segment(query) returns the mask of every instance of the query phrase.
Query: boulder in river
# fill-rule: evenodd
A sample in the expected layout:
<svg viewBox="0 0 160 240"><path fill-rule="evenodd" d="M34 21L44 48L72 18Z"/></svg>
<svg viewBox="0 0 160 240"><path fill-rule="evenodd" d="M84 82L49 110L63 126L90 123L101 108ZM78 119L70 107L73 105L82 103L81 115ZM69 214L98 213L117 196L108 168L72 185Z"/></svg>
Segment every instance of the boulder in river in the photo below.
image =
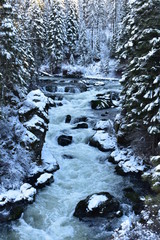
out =
<svg viewBox="0 0 160 240"><path fill-rule="evenodd" d="M43 173L37 180L37 181L35 185L37 188L42 188L46 185L48 185L52 183L53 182L54 182L53 174L49 173Z"/></svg>
<svg viewBox="0 0 160 240"><path fill-rule="evenodd" d="M111 100L100 99L96 99L98 100L92 100L91 103L91 108L97 110L101 110L110 108L112 105L110 101Z"/></svg>
<svg viewBox="0 0 160 240"><path fill-rule="evenodd" d="M72 142L72 136L62 135L58 137L58 144L62 146L66 146L71 144Z"/></svg>
<svg viewBox="0 0 160 240"><path fill-rule="evenodd" d="M86 116L82 116L80 117L79 117L75 119L74 119L73 123L87 122L87 120L88 120Z"/></svg>
<svg viewBox="0 0 160 240"><path fill-rule="evenodd" d="M117 217L121 217L122 215L122 213L119 202L111 195L107 192L99 192L101 193L97 193L90 195L85 199L80 201L77 205L75 209L74 216L82 220L85 218L105 217L112 219L112 218Z"/></svg>
<svg viewBox="0 0 160 240"><path fill-rule="evenodd" d="M78 123L80 124L76 124L78 125L72 129L81 129L88 128L88 124L86 123Z"/></svg>
<svg viewBox="0 0 160 240"><path fill-rule="evenodd" d="M70 123L71 119L71 115L67 115L65 119L65 123Z"/></svg>
<svg viewBox="0 0 160 240"><path fill-rule="evenodd" d="M116 145L116 141L115 137L109 134L102 130L100 130L96 132L94 136L90 139L90 145L96 147L100 150L105 152L110 151L115 149Z"/></svg>

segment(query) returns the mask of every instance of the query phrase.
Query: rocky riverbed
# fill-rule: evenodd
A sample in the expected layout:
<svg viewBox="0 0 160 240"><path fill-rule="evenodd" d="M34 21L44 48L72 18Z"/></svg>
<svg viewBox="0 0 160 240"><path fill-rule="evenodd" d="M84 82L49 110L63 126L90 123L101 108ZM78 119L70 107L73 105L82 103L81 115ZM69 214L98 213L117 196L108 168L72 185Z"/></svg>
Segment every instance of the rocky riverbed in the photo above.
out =
<svg viewBox="0 0 160 240"><path fill-rule="evenodd" d="M29 151L33 149L32 162L26 173L21 179L21 184L19 188L15 188L1 194L1 219L6 220L2 215L9 216L7 220L15 219L21 215L27 202L32 203L35 199L36 192L39 192L35 203L27 208L20 220L10 224L11 232L6 234L4 227L2 233L2 239L23 239L27 239L29 231L33 231L33 237L30 235L30 239L94 239L111 239L111 235L114 235L115 239L119 236L125 236L124 225L129 230L137 221L136 214L141 214L141 219L145 219L145 195L148 194L148 190L139 177L146 167L141 157L136 155L130 146L125 146L121 144L117 144L117 139L116 130L119 119L117 114L121 111L119 94L120 88L118 81L109 81L65 79L57 78L58 79L44 78L39 82L40 89L30 92L18 108L19 120L28 134L25 140L21 146ZM83 200L86 204L82 211L78 209L80 216L76 214L77 204ZM115 208L106 213L105 206L109 206L109 199L115 203ZM74 215L83 220L84 212L88 220L81 222L72 215ZM52 184L41 192L38 191L47 184ZM120 228L121 225L121 231L115 232L115 228ZM60 166L60 170L53 174ZM8 215L3 213L8 210Z"/></svg>

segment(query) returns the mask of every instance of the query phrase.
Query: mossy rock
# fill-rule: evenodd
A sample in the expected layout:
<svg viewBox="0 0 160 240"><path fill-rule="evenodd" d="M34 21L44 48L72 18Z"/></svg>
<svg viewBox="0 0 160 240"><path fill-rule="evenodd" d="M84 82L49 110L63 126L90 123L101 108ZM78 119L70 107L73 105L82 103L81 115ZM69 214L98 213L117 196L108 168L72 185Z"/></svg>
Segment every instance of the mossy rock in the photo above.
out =
<svg viewBox="0 0 160 240"><path fill-rule="evenodd" d="M156 193L160 194L160 182L155 182L151 187L152 190Z"/></svg>
<svg viewBox="0 0 160 240"><path fill-rule="evenodd" d="M140 198L139 194L136 192L130 187L124 189L125 193L125 197L131 201L133 205L133 209L136 214L139 214L143 208L143 202Z"/></svg>

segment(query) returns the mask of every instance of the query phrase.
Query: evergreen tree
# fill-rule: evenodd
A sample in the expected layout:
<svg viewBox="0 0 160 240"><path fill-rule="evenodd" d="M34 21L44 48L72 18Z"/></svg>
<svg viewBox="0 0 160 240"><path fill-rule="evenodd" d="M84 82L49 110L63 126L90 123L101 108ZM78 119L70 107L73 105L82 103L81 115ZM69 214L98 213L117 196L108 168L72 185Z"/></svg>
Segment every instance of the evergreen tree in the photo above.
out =
<svg viewBox="0 0 160 240"><path fill-rule="evenodd" d="M123 107L126 112L126 120L129 124L128 125L129 127L137 125L145 126L149 134L153 136L155 146L158 142L160 137L160 88L159 90L160 82L160 22L160 3L156 0L152 0L146 3L146 0L140 0L135 2L131 6L132 10L129 23L130 23L129 30L129 36L128 41L125 45L124 51L121 55L125 54L128 64L127 68L123 77L122 83L123 87L124 102Z"/></svg>
<svg viewBox="0 0 160 240"><path fill-rule="evenodd" d="M50 61L51 68L52 72L56 72L59 69L63 59L64 49L64 44L65 36L64 29L63 16L62 7L60 4L59 0L53 0L51 9L50 14L49 21L48 42L47 44Z"/></svg>
<svg viewBox="0 0 160 240"><path fill-rule="evenodd" d="M27 87L31 78L31 65L28 60L31 60L30 56L27 51L27 47L28 45L26 40L24 44L23 35L23 31L19 23L20 17L17 20L17 16L13 10L12 12L12 6L4 1L5 3L3 4L1 9L2 13L2 18L0 26L0 34L2 37L0 45L0 71L2 75L1 80L2 84L1 85L2 94L0 95L5 97L6 102L10 101L10 97L12 96L12 93L18 97L23 96L23 92L27 91ZM18 88L21 87L21 90Z"/></svg>
<svg viewBox="0 0 160 240"><path fill-rule="evenodd" d="M77 47L78 33L78 16L77 9L76 5L71 2L70 4L69 2L68 8L66 29L67 29L66 33L67 37L67 44L69 56L69 59L71 54L75 55L76 45Z"/></svg>
<svg viewBox="0 0 160 240"><path fill-rule="evenodd" d="M125 69L127 62L127 53L125 49L126 44L128 43L131 32L131 22L132 20L131 15L131 11L130 6L128 2L128 0L124 0L123 3L122 7L122 11L121 15L122 19L120 25L119 35L117 37L117 42L115 52L116 50L116 57L118 54L118 58L119 62L117 67L118 69L118 70L122 71Z"/></svg>
<svg viewBox="0 0 160 240"><path fill-rule="evenodd" d="M0 64L0 70L2 74L3 84L3 88L13 89L14 85L19 83L21 84L23 80L22 79L23 70L21 64L22 64L21 59L21 50L19 47L18 42L18 38L16 34L16 30L13 24L13 20L12 9L11 5L9 4L4 3L2 6L2 18L0 27L0 31L2 39L1 38L0 53L0 57L1 61Z"/></svg>
<svg viewBox="0 0 160 240"><path fill-rule="evenodd" d="M29 18L28 25L29 23L28 29L29 27L30 34L29 38L32 46L32 52L34 57L37 70L44 59L45 55L44 48L44 44L45 40L46 32L45 26L43 18L43 7L42 2L39 2L39 4L35 1L31 1L31 2L28 9L28 14Z"/></svg>
<svg viewBox="0 0 160 240"><path fill-rule="evenodd" d="M77 50L78 54L80 57L80 64L85 65L86 65L87 61L88 47L87 39L86 34L86 28L85 23L82 19L80 22L79 31L79 36Z"/></svg>

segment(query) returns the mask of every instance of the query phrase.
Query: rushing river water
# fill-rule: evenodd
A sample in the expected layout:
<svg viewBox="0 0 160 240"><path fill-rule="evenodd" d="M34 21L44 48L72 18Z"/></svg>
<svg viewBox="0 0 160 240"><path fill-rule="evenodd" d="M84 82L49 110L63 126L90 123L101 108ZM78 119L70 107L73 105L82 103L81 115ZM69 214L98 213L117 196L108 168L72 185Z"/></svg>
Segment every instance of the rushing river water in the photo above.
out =
<svg viewBox="0 0 160 240"><path fill-rule="evenodd" d="M52 108L49 112L50 121L45 143L47 148L51 151L53 155L59 164L60 168L54 175L54 183L40 191L36 198L36 202L28 206L21 219L4 228L0 238L2 240L49 240L92 240L96 239L101 240L110 239L112 228L106 228L106 220L97 221L96 224L82 222L73 216L74 209L80 200L85 198L90 194L104 191L108 192L117 198L122 202L123 197L123 193L122 189L131 185L128 179L117 175L115 172L115 166L107 161L108 153L104 153L93 147L89 146L88 140L95 132L93 128L101 113L91 110L90 101L94 99L97 93L104 93L104 86L100 87L93 86L88 91L80 93L76 90L77 93L68 94L63 92L63 87L59 87L57 91L63 95L62 106ZM57 138L62 134L70 135L74 138L71 145L63 147L58 145ZM73 129L76 119L83 116L87 117L89 129ZM126 211L123 217L114 223L116 229L124 219L130 218L131 214L128 205L123 203L123 206ZM116 89L119 87L117 82L107 81L105 89ZM66 115L71 115L71 123L65 123ZM108 113L113 117L115 109L111 109L112 113Z"/></svg>

